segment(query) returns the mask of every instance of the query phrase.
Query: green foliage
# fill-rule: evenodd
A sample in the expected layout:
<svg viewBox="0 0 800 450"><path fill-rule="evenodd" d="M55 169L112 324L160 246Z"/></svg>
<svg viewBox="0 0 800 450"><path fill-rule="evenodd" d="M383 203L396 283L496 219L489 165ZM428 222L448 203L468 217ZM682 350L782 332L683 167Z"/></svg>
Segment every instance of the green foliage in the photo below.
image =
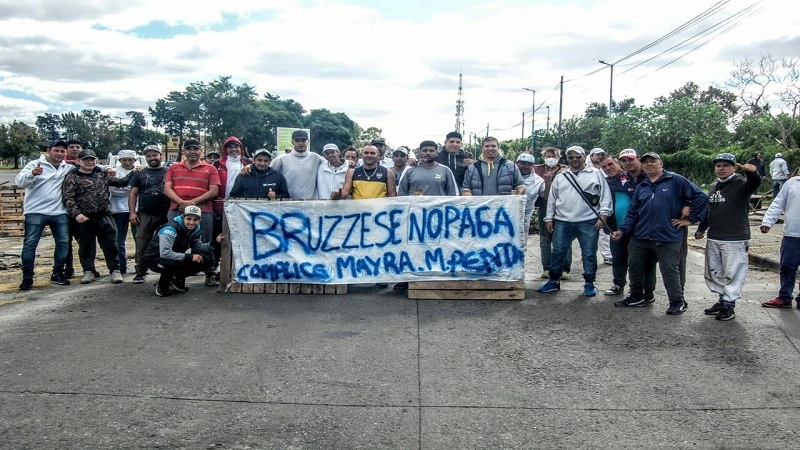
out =
<svg viewBox="0 0 800 450"><path fill-rule="evenodd" d="M14 168L18 170L19 166L20 158L26 156L35 156L43 143L38 133L37 128L29 126L22 122L13 121L8 125L0 124L0 158L10 158L14 160Z"/></svg>
<svg viewBox="0 0 800 450"><path fill-rule="evenodd" d="M310 137L313 151L321 154L323 146L328 143L335 143L340 148L345 148L354 144L354 137L352 134L356 124L345 113L332 113L326 109L314 109L304 118L304 126L312 131Z"/></svg>

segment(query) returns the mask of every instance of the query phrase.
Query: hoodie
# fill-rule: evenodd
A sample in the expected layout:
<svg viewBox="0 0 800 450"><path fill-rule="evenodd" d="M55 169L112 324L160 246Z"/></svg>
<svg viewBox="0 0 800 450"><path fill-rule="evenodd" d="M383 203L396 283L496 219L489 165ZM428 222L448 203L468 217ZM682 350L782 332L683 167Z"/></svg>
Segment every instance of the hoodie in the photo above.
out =
<svg viewBox="0 0 800 450"><path fill-rule="evenodd" d="M214 203L214 212L218 214L222 214L222 199L228 197L236 179L239 175L243 167L252 162L252 161L244 157L245 151L242 143L236 136L231 136L224 141L221 154L221 159L213 164L218 170L221 183L218 192L218 196ZM242 149L242 155L238 158L229 158L227 145L232 142L238 143Z"/></svg>
<svg viewBox="0 0 800 450"><path fill-rule="evenodd" d="M450 168L454 175L457 186L461 187L468 167L462 163L464 159L474 159L472 155L463 149L461 149L455 154L451 154L445 149L441 150L435 158L435 161Z"/></svg>
<svg viewBox="0 0 800 450"><path fill-rule="evenodd" d="M162 258L177 261L184 261L188 262L192 260L192 254L213 253L210 243L201 243L200 225L191 231L186 228L183 222L183 215L177 215L172 221L161 226L154 234L145 252L144 260L154 262ZM187 250L191 250L191 253L186 253Z"/></svg>

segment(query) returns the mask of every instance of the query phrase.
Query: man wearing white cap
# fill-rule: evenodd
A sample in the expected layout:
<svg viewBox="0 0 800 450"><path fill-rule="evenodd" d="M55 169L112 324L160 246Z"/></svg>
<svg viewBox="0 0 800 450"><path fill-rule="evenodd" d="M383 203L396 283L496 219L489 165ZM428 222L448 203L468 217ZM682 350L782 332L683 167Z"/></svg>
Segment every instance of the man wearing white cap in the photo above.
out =
<svg viewBox="0 0 800 450"><path fill-rule="evenodd" d="M344 184L347 173L350 168L340 157L340 152L338 146L332 143L329 143L323 146L323 156L327 161L320 165L317 173L316 194L316 198L321 199L331 199L332 192L339 192Z"/></svg>
<svg viewBox="0 0 800 450"><path fill-rule="evenodd" d="M525 218L523 230L526 238L526 243L529 232L532 215L539 196L544 194L545 190L545 180L534 172L535 157L529 153L521 153L516 160L516 165L520 172L525 188L525 193L527 200L525 211Z"/></svg>
<svg viewBox="0 0 800 450"><path fill-rule="evenodd" d="M120 272L123 275L127 273L127 262L126 241L130 224L131 233L135 238L136 232L136 225L129 222L129 201L130 186L119 187L109 186L110 200L110 211L117 228L116 244L119 252ZM115 168L117 178L123 178L133 171L138 156L134 150L120 150L117 155L117 165Z"/></svg>
<svg viewBox="0 0 800 450"><path fill-rule="evenodd" d="M790 171L787 163L783 157L782 153L777 153L774 160L769 164L770 171L770 175L773 181L773 199L776 198L782 187L786 182L789 177Z"/></svg>
<svg viewBox="0 0 800 450"><path fill-rule="evenodd" d="M589 154L589 158L592 164L595 168L599 170L601 162L607 157L607 155L604 149L597 147L590 150Z"/></svg>

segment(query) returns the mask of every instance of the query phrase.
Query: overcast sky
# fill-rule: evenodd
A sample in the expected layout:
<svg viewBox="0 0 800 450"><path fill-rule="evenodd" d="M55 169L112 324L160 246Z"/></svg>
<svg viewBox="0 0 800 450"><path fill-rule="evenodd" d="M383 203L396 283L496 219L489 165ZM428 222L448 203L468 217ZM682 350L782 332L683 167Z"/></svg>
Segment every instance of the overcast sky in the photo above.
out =
<svg viewBox="0 0 800 450"><path fill-rule="evenodd" d="M466 133L485 134L488 122L491 134L503 139L521 136L521 113L527 110L525 132L529 135L532 94L521 88L536 89L535 128L545 127L549 105L551 127L558 117L558 81L565 78L563 118L582 113L589 102L608 102L609 69L594 60L614 63L614 98L635 97L637 105L645 105L692 80L703 88L724 82L736 61L766 52L778 57L800 55L800 20L794 0L747 1L677 0L662 2L620 0L567 2L531 0L488 1L474 0L337 1L241 0L206 2L175 0L139 0L132 2L72 0L0 0L0 123L18 119L33 125L36 115L89 108L122 117L125 110L145 110L173 90L182 90L191 82L231 75L235 83L248 83L258 90L298 101L307 109L324 108L345 113L364 127L379 127L390 146L415 146L425 138L440 141L454 128L459 72L463 72ZM636 56L623 59L706 12L706 16Z"/></svg>

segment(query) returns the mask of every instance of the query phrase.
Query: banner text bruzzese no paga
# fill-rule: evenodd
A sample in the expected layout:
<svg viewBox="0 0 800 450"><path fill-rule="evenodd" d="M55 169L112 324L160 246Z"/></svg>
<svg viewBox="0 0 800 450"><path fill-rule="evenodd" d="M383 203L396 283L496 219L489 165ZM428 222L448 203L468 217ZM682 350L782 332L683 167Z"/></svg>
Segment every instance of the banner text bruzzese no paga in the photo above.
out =
<svg viewBox="0 0 800 450"><path fill-rule="evenodd" d="M439 280L486 280L511 281L523 279L524 255L524 236L520 230L524 215L525 197L513 195L477 197L426 197L420 196L365 200L272 202L253 200L227 200L225 206L233 254L233 279L242 283L324 283L339 284Z"/></svg>

